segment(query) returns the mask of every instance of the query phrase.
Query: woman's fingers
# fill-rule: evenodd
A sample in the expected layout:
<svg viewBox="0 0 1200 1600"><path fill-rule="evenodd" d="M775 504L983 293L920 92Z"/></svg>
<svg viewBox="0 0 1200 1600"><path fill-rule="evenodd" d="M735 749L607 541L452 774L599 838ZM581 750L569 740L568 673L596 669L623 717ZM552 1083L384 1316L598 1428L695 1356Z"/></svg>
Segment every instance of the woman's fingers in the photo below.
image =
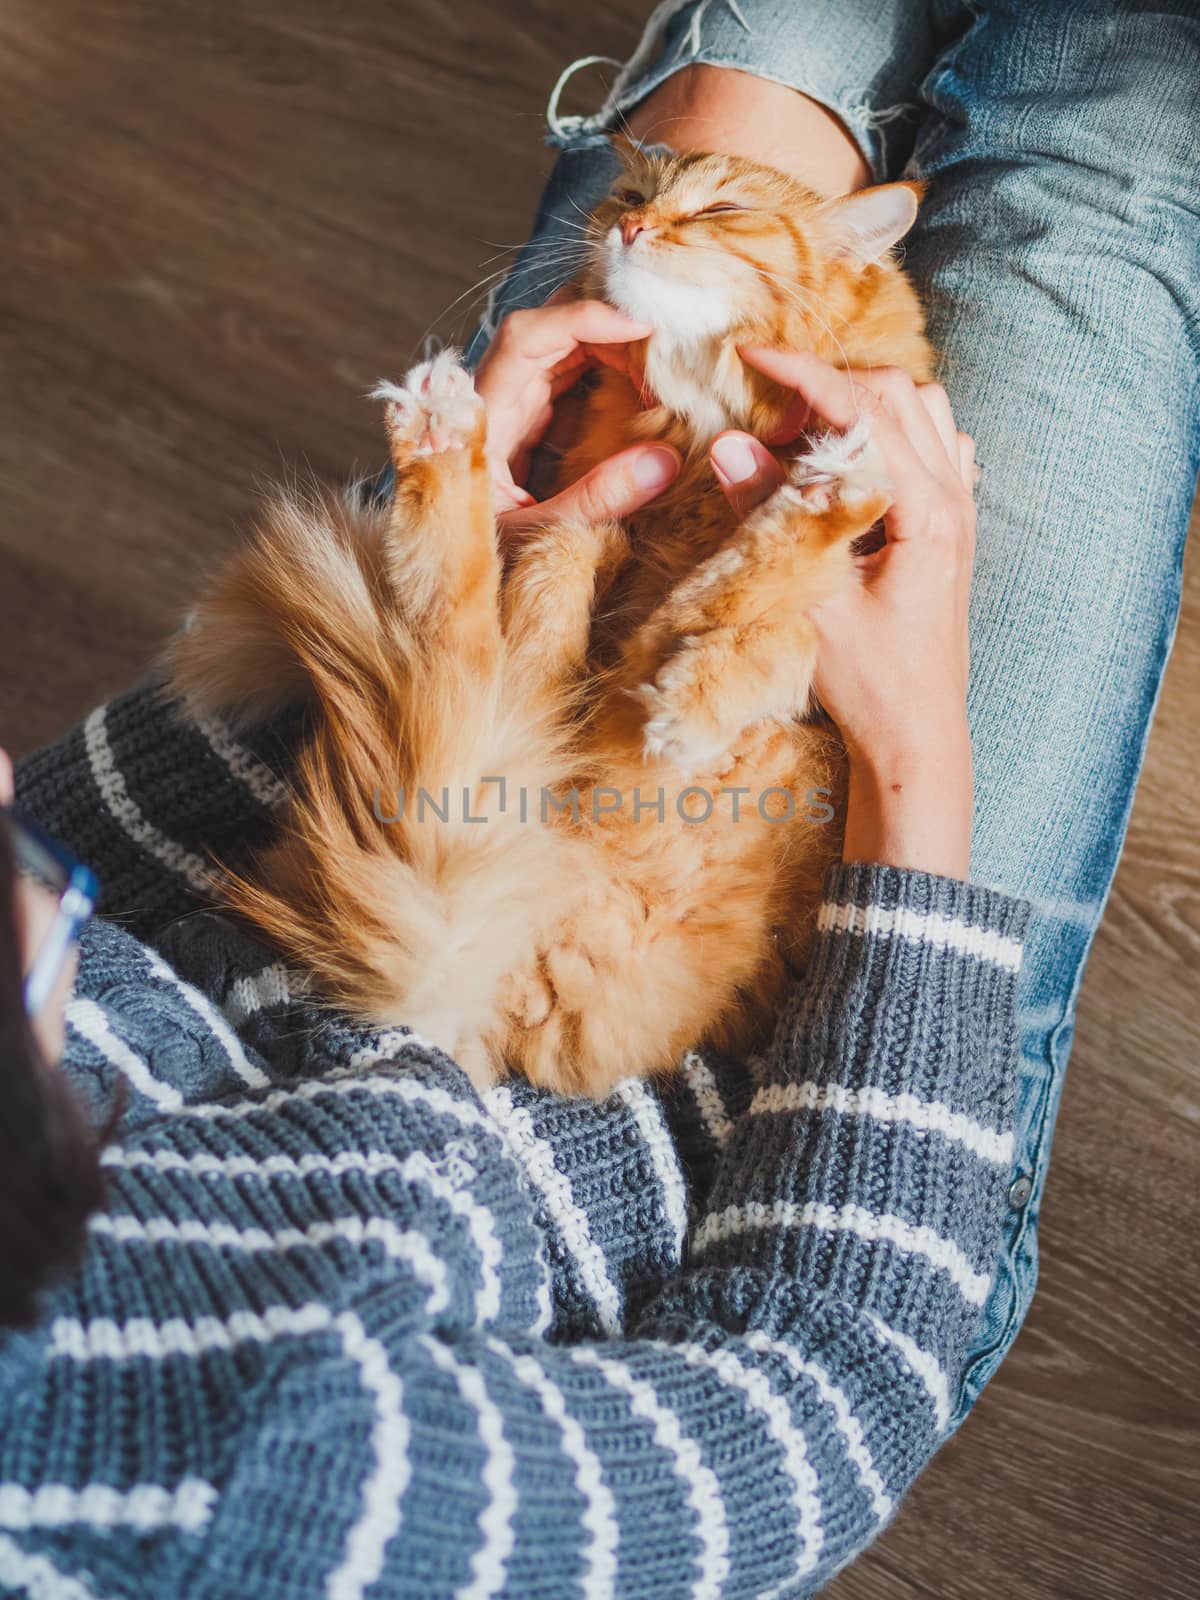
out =
<svg viewBox="0 0 1200 1600"><path fill-rule="evenodd" d="M795 389L812 414L811 423L826 422L838 431L847 431L869 416L872 438L881 452L893 483L913 487L924 473L916 447L909 439L900 419L890 411L880 390L886 387L889 395L900 392L899 373L884 380L877 374L875 384L868 383L868 373L852 375L829 364L808 352L780 351L740 345L739 352L748 363L783 385ZM933 426L922 409L923 427L934 433Z"/></svg>
<svg viewBox="0 0 1200 1600"><path fill-rule="evenodd" d="M600 300L583 300L514 312L505 318L480 365L475 385L482 394L491 386L520 380L518 374L551 369L570 356L580 346L628 343L647 337L652 330L650 324L635 321Z"/></svg>
<svg viewBox="0 0 1200 1600"><path fill-rule="evenodd" d="M957 466L956 430L948 399L940 384L917 384L899 368L889 367L849 373L808 352L779 351L757 346L743 346L738 349L746 362L797 394L785 418L786 427L796 423L796 433L810 425L814 414L843 432L857 423L865 412L885 416L902 427L908 439L931 470Z"/></svg>
<svg viewBox="0 0 1200 1600"><path fill-rule="evenodd" d="M568 521L600 522L618 520L640 509L672 483L681 471L682 457L673 448L660 444L633 446L603 461L576 482L551 499L504 513L497 519L504 537L519 537L554 522Z"/></svg>
<svg viewBox="0 0 1200 1600"><path fill-rule="evenodd" d="M973 495L978 481L979 472L975 457L975 442L973 436L959 432L956 436L956 451L960 473L965 488Z"/></svg>
<svg viewBox="0 0 1200 1600"><path fill-rule="evenodd" d="M886 368L850 373L834 367L809 352L787 352L748 346L739 348L744 359L772 379L795 390L797 399L789 415L808 411L843 432L869 417L871 435L882 455L897 495L887 522L889 538L904 538L919 530L920 519L907 516L906 507L915 512L935 497L958 491L964 482L957 432L948 399L939 384L918 385L899 368Z"/></svg>
<svg viewBox="0 0 1200 1600"><path fill-rule="evenodd" d="M933 422L943 446L948 461L957 467L958 455L958 432L948 398L943 387L936 383L916 384L916 394Z"/></svg>
<svg viewBox="0 0 1200 1600"><path fill-rule="evenodd" d="M765 445L751 435L736 430L717 435L710 447L710 457L716 477L736 514L741 517L766 498L784 481L784 470Z"/></svg>
<svg viewBox="0 0 1200 1600"><path fill-rule="evenodd" d="M867 374L862 378L863 385L878 395L885 414L896 423L928 472L944 483L958 483L958 473L956 435L948 400L939 385L931 383L918 385L900 368L884 368Z"/></svg>
<svg viewBox="0 0 1200 1600"><path fill-rule="evenodd" d="M839 430L847 430L860 419L865 403L854 381L843 371L830 365L809 352L785 351L748 345L738 347L739 353L746 362L784 387L798 391L801 398L821 418Z"/></svg>
<svg viewBox="0 0 1200 1600"><path fill-rule="evenodd" d="M543 414L546 403L558 397L599 353L649 336L650 325L636 322L601 301L588 300L564 302L512 313L503 320L476 373L475 386L488 408L488 452L496 462L509 462L533 441L535 423Z"/></svg>

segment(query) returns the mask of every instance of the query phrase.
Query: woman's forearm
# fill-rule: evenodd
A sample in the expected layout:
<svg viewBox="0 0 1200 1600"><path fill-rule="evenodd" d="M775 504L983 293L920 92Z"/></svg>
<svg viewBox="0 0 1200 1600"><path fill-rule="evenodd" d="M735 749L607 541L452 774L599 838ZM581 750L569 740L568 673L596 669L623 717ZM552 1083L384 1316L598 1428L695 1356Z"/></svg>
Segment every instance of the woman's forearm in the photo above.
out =
<svg viewBox="0 0 1200 1600"><path fill-rule="evenodd" d="M929 745L893 747L852 754L843 858L846 862L876 862L962 880L969 876L973 794L973 780L970 744L964 721L962 730Z"/></svg>
<svg viewBox="0 0 1200 1600"><path fill-rule="evenodd" d="M424 1070L350 1077L334 1087L284 1086L257 1112L247 1100L229 1118L205 1118L204 1170L196 1168L187 1117L163 1118L150 1135L152 1160L131 1149L113 1174L114 1198L128 1215L148 1213L143 1185L183 1214L215 1215L235 1239L286 1220L287 1249L266 1257L257 1248L213 1306L224 1280L181 1270L198 1246L166 1229L154 1263L188 1297L186 1327L216 1317L258 1329L266 1279L276 1310L270 1360L248 1370L241 1349L183 1349L173 1381L219 1399L237 1391L239 1433L214 1474L214 1511L206 1545L188 1551L179 1593L226 1547L271 1563L279 1594L310 1593L315 1572L334 1590L384 1459L396 1463L386 1531L372 1555L390 1593L424 1595L432 1563L465 1590L471 1571L488 1571L511 1592L569 1596L587 1588L653 1600L669 1578L736 1599L817 1588L876 1534L950 1425L966 1353L990 1284L1010 1168L1016 1060L1015 983L1028 907L999 893L888 867L833 867L805 984L792 991L746 1110L724 1129L713 1189L699 1200L686 1258L656 1281L620 1278L599 1226L608 1214L631 1235L672 1226L654 1204L614 1206L595 1196L596 1142L562 1136L579 1107L536 1097L519 1101L523 1145L548 1147L588 1230L548 1252L531 1195L489 1118L511 1127L513 1099L480 1108L461 1080L433 1081ZM548 1268L555 1305L570 1303L582 1258L614 1284L609 1337L545 1330L534 1290ZM459 1215L487 1216L495 1255L482 1276L476 1228L460 1229L414 1188L425 1180L454 1191ZM254 1487L267 1481L286 1517L304 1505L304 1540L282 1540ZM470 1143L453 1179L439 1158L449 1115ZM105 1325L127 1322L111 1267L105 1281ZM385 1264L348 1241L405 1240ZM251 1188L243 1171L248 1138L258 1159ZM331 1159L355 1181L330 1186ZM160 1363L143 1363L141 1381L153 1385Z"/></svg>

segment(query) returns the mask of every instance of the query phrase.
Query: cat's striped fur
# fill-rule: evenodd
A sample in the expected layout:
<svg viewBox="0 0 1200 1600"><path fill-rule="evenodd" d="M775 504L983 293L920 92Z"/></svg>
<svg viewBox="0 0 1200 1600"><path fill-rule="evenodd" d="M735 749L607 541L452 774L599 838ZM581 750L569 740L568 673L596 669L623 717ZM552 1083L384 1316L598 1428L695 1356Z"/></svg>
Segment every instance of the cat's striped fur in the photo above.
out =
<svg viewBox="0 0 1200 1600"><path fill-rule="evenodd" d="M932 363L915 294L888 251L916 215L916 187L898 184L827 202L771 169L723 156L660 156L625 147L625 176L590 221L591 261L580 288L652 323L656 331L635 353L642 384L607 369L590 400L570 475L637 439L664 438L685 455L680 479L625 527L554 526L532 538L503 569L490 499L483 410L467 375L445 353L383 391L397 485L391 506L282 497L267 505L255 538L225 569L173 649L174 683L199 710L254 721L301 697L312 706L311 724L280 838L249 875L227 877L220 891L333 1000L363 1018L410 1025L453 1053L480 1083L513 1069L550 1088L601 1095L627 1074L667 1071L699 1040L744 1049L768 1027L789 961L801 957L822 872L838 848L840 828L820 822L842 791L841 747L827 726L807 720L816 644L806 611L853 580L852 542L882 517L890 498L863 431L800 452L786 485L738 525L706 461L712 437L733 426L770 438L789 398L739 358L738 343L810 349L845 366L895 365L924 380Z"/></svg>

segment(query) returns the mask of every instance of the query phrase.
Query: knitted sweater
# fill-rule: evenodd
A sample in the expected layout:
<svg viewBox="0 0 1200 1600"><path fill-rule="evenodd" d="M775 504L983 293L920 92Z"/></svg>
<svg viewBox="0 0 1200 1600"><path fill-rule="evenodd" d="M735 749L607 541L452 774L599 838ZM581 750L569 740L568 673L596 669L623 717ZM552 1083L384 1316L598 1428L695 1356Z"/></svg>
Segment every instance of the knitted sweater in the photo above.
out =
<svg viewBox="0 0 1200 1600"><path fill-rule="evenodd" d="M206 850L227 858L264 837L282 790L287 743L236 744L220 726L195 727L150 684L92 714L80 730L23 764L18 798L102 875L105 915L84 938L64 1068L100 1120L123 1076L127 1107L103 1155L108 1191L80 1272L50 1293L36 1331L0 1337L0 1592L53 1600L511 1597L515 1600L807 1596L875 1536L940 1440L994 1267L1012 1143L1015 983L1028 907L989 889L878 865L831 868L810 968L784 1004L770 1049L747 1064L692 1053L673 1083L626 1082L605 1105L548 1096L511 1081L480 1098L450 1059L402 1028L375 1034L311 1004L277 958L202 905Z"/></svg>

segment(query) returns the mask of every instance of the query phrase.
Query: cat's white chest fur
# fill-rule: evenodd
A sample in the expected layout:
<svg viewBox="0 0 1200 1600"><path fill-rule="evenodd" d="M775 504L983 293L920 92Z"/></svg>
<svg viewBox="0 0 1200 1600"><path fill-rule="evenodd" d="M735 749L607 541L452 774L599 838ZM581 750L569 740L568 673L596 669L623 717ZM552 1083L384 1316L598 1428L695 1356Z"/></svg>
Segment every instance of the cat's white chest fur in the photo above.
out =
<svg viewBox="0 0 1200 1600"><path fill-rule="evenodd" d="M635 244L632 248L625 245L614 227L606 239L605 279L609 300L628 315L651 323L673 342L703 340L725 331L733 319L733 308L726 288L692 283L666 273Z"/></svg>
<svg viewBox="0 0 1200 1600"><path fill-rule="evenodd" d="M662 403L688 420L699 438L709 438L734 425L744 413L747 397L741 366L723 346L738 314L730 285L687 282L637 244L627 245L614 227L605 239L604 276L606 297L616 308L637 319L650 323L655 331L647 346L645 376L647 386Z"/></svg>
<svg viewBox="0 0 1200 1600"><path fill-rule="evenodd" d="M712 339L675 341L666 333L657 330L646 347L645 385L659 401L689 421L698 438L711 438L723 430L736 425L741 394L726 394L718 359L718 340Z"/></svg>

